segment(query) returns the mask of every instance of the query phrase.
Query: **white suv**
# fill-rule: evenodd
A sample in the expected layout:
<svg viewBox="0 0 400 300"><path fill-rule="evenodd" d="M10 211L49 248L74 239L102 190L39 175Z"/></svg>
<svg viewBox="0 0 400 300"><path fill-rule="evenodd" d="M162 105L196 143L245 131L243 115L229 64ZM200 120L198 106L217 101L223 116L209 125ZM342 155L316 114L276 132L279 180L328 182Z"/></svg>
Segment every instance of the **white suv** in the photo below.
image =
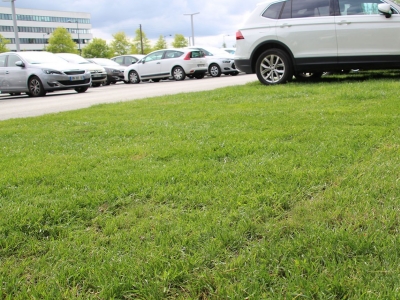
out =
<svg viewBox="0 0 400 300"><path fill-rule="evenodd" d="M249 17L242 28L236 33L236 41L235 64L238 69L246 73L256 73L260 82L267 85L283 83L292 79L293 75L298 79L313 78L319 78L325 71L337 71L355 69L400 69L400 6L391 1L371 0L268 0L259 4Z"/></svg>

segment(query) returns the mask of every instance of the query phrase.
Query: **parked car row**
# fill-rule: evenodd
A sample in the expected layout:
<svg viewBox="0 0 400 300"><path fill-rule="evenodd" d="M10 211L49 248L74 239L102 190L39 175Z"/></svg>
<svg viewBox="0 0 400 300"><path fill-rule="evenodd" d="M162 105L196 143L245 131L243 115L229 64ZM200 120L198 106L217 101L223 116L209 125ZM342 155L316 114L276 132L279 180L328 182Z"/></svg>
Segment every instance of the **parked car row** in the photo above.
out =
<svg viewBox="0 0 400 300"><path fill-rule="evenodd" d="M132 83L138 83L142 81L148 81L157 82L165 79L182 80L189 78L202 79L206 74L213 77L218 77L222 74L235 76L239 73L234 64L233 55L218 48L194 47L186 47L187 48L157 50L147 55L128 55L118 56L111 59L101 58L94 58L86 59L76 54L68 53L57 53L28 51L20 52L9 52L0 54L0 93L7 93L13 95L24 93L32 97L44 96L46 93L58 90L74 89L79 93L85 92L90 86L95 87L102 85L108 85L119 82Z"/></svg>

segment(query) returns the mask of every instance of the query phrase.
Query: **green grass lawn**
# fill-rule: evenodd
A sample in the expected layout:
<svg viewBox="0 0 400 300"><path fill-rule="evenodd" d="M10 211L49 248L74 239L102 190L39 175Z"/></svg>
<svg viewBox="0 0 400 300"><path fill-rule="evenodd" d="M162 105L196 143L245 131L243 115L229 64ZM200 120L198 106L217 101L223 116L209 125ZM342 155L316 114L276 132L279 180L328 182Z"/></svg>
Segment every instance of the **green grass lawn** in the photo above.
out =
<svg viewBox="0 0 400 300"><path fill-rule="evenodd" d="M285 85L267 87L257 82L205 92L188 93L115 104L99 105L86 109L31 118L0 121L0 299L400 299L400 126L399 73L361 73L357 74L325 77L318 83L302 83L294 81Z"/></svg>

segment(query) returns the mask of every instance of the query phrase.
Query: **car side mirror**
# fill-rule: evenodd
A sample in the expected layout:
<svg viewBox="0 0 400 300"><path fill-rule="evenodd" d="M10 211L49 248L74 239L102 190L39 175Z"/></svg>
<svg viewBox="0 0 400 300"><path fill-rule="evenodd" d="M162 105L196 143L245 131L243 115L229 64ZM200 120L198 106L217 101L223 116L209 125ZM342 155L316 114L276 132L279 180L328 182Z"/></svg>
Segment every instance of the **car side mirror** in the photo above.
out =
<svg viewBox="0 0 400 300"><path fill-rule="evenodd" d="M383 4L378 4L378 11L384 15L385 15L386 18L390 18L392 14L392 11L390 5L386 3L381 3Z"/></svg>
<svg viewBox="0 0 400 300"><path fill-rule="evenodd" d="M21 61L17 61L16 60L15 65L21 67L25 67L25 64Z"/></svg>

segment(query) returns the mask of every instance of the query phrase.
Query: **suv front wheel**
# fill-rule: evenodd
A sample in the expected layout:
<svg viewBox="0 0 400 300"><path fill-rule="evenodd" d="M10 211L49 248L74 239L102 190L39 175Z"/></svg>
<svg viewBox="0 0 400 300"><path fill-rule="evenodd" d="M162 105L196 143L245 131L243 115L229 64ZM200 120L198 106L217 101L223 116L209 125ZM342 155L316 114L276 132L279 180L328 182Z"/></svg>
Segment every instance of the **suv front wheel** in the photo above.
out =
<svg viewBox="0 0 400 300"><path fill-rule="evenodd" d="M257 60L256 65L256 73L258 78L260 82L266 85L269 85L285 83L291 79L293 75L292 65L290 60L287 54L283 51L279 49L271 49L262 53Z"/></svg>

